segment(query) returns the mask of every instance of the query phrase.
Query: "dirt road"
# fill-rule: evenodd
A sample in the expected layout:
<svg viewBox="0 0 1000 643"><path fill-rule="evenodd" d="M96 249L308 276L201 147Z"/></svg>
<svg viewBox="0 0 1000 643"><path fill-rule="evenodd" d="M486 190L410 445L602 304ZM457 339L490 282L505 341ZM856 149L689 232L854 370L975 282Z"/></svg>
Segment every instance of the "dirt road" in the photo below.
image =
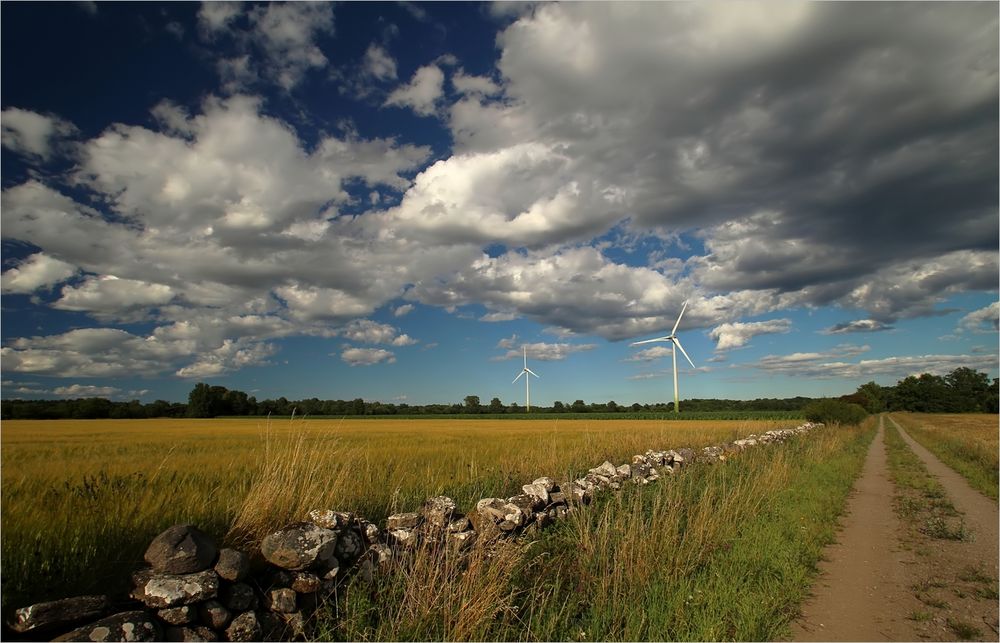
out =
<svg viewBox="0 0 1000 643"><path fill-rule="evenodd" d="M948 498L963 517L972 537L964 540L938 540L925 534L919 525L899 520L892 504L896 490L889 473L884 442L885 417L880 417L879 429L848 504L837 543L828 547L811 597L791 631L794 641L831 641L998 640L998 605L995 597L998 568L998 505L969 486L966 481L913 439L890 417L903 439L945 489Z"/></svg>
<svg viewBox="0 0 1000 643"><path fill-rule="evenodd" d="M915 579L907 572L914 558L897 544L900 526L892 505L894 486L889 476L884 439L884 421L880 418L878 433L872 443L861 474L849 499L837 542L827 548L813 595L803 607L803 613L792 629L793 641L917 641L917 630L906 616L921 605L909 589Z"/></svg>

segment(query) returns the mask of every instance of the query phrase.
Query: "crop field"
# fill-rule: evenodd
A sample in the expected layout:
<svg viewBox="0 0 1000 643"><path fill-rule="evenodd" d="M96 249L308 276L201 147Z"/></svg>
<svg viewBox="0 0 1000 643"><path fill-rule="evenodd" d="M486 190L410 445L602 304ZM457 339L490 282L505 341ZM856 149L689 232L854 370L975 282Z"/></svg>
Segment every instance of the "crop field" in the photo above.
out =
<svg viewBox="0 0 1000 643"><path fill-rule="evenodd" d="M936 454L940 459L965 477L973 487L997 501L1000 481L1000 460L997 455L1000 448L1000 431L997 414L924 414L896 413L892 416L905 427L908 433L925 447Z"/></svg>
<svg viewBox="0 0 1000 643"><path fill-rule="evenodd" d="M605 459L620 463L649 448L698 447L772 429L796 425L796 421L704 420L671 421L554 419L546 421L478 420L267 420L249 419L179 420L6 421L3 425L2 473L3 493L2 516L3 599L5 607L55 597L39 595L39 588L61 586L65 594L122 590L127 572L136 567L150 538L171 524L190 522L231 544L243 545L315 508L350 509L378 522L394 511L414 510L428 495L450 495L466 510L481 497L514 494L525 483L543 474L559 479L574 477Z"/></svg>

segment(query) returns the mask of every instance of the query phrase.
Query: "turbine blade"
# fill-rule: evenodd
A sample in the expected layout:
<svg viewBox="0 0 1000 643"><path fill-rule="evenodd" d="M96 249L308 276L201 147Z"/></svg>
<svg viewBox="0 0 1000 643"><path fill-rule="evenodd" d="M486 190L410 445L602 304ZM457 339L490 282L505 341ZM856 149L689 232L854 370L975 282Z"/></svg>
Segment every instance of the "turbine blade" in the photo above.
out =
<svg viewBox="0 0 1000 643"><path fill-rule="evenodd" d="M535 376L536 378L541 377L529 369L525 367L525 371L530 374Z"/></svg>
<svg viewBox="0 0 1000 643"><path fill-rule="evenodd" d="M670 335L661 337L645 340L630 343L631 347L632 346L654 342L666 341L670 341Z"/></svg>
<svg viewBox="0 0 1000 643"><path fill-rule="evenodd" d="M678 339L675 338L673 341L677 348L679 348L681 352L690 364L691 364L692 368L696 368L688 355L680 343Z"/></svg>
<svg viewBox="0 0 1000 643"><path fill-rule="evenodd" d="M523 350L524 366L526 369L526 346L523 346Z"/></svg>
<svg viewBox="0 0 1000 643"><path fill-rule="evenodd" d="M523 370L522 372L518 374L518 375L512 382L512 384L517 382L518 379L525 374Z"/></svg>
<svg viewBox="0 0 1000 643"><path fill-rule="evenodd" d="M679 315L671 332L671 336L675 334L688 303L689 302L685 301L682 307L682 309Z"/></svg>

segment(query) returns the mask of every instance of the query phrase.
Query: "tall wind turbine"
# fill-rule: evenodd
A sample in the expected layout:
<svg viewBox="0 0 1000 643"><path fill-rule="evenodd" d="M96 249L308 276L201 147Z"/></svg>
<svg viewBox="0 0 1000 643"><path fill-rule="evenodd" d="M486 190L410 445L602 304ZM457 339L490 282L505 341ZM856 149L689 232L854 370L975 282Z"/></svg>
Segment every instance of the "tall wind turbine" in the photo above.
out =
<svg viewBox="0 0 1000 643"><path fill-rule="evenodd" d="M524 366L522 370L512 382L514 383L523 376L525 377L526 391L526 412L530 412L530 388L529 383L530 379L528 376L529 374L538 378L539 376L527 367L526 356L526 346L523 346L524 358Z"/></svg>
<svg viewBox="0 0 1000 643"><path fill-rule="evenodd" d="M631 343L632 346L655 342L670 342L672 345L673 367L674 401L674 412L679 414L678 376L676 355L678 348L694 369L695 367L675 334L687 306L686 300L670 334L666 336Z"/></svg>

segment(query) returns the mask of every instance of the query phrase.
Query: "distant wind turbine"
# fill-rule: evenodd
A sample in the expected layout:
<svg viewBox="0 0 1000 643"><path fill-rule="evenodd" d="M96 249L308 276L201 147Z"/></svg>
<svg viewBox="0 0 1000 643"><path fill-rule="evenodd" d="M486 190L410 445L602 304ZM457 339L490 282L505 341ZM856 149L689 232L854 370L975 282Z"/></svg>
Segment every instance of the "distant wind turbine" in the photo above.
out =
<svg viewBox="0 0 1000 643"><path fill-rule="evenodd" d="M693 368L696 368L676 336L676 331L687 306L686 300L670 334L666 336L631 343L632 346L655 342L672 342L674 398L674 412L679 414L678 374L676 354L678 348Z"/></svg>
<svg viewBox="0 0 1000 643"><path fill-rule="evenodd" d="M512 382L514 383L523 376L525 377L526 389L526 412L530 412L530 388L529 383L530 381L529 374L538 378L539 376L527 367L526 356L526 346L523 346L524 356L524 366L522 370Z"/></svg>

